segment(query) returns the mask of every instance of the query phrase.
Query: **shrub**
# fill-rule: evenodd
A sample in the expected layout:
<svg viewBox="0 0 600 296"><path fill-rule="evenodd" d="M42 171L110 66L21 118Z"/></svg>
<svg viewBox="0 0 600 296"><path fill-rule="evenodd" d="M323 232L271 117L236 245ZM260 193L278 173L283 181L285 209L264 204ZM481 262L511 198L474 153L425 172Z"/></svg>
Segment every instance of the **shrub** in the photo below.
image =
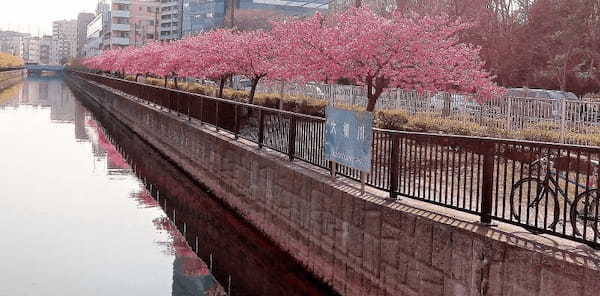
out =
<svg viewBox="0 0 600 296"><path fill-rule="evenodd" d="M304 97L300 99L299 109L299 113L315 116L324 117L325 115L325 110L328 104L327 100L320 100L312 98Z"/></svg>
<svg viewBox="0 0 600 296"><path fill-rule="evenodd" d="M240 102L245 102L247 101L249 97L249 93L245 91L229 89L224 89L224 96L225 98ZM214 89L218 92L218 87Z"/></svg>
<svg viewBox="0 0 600 296"><path fill-rule="evenodd" d="M404 129L409 120L408 117L408 113L402 110L380 110L375 115L375 126L379 128L385 129L389 129L398 130Z"/></svg>
<svg viewBox="0 0 600 296"><path fill-rule="evenodd" d="M335 107L340 109L352 111L361 112L365 111L366 109L365 107L361 107L356 105L338 104L336 104Z"/></svg>
<svg viewBox="0 0 600 296"><path fill-rule="evenodd" d="M271 94L256 94L254 98L254 104L259 105L266 107L273 108L279 108L279 105L280 99L279 95Z"/></svg>
<svg viewBox="0 0 600 296"><path fill-rule="evenodd" d="M436 117L428 114L418 113L415 115L410 117L406 126L407 131L408 130L423 132L439 132L456 135L478 136L482 136L486 134L486 128L474 122L463 119L456 119L440 117Z"/></svg>
<svg viewBox="0 0 600 296"><path fill-rule="evenodd" d="M555 131L538 129L532 128L527 128L519 131L519 138L532 141L553 142L560 142L560 133Z"/></svg>
<svg viewBox="0 0 600 296"><path fill-rule="evenodd" d="M0 52L0 68L8 68L19 67L24 65L24 60L19 57L6 53Z"/></svg>
<svg viewBox="0 0 600 296"><path fill-rule="evenodd" d="M548 130L552 131L553 130L560 130L560 124L556 122L546 121L542 121L544 122L538 122L533 124L528 127L531 129Z"/></svg>

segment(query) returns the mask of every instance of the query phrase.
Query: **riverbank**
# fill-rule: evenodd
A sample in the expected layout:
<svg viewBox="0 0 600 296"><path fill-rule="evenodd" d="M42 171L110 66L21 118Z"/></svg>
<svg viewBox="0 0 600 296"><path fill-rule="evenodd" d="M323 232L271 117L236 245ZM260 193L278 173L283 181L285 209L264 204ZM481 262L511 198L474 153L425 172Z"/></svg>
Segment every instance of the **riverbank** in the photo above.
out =
<svg viewBox="0 0 600 296"><path fill-rule="evenodd" d="M20 70L0 71L0 90L2 90L12 86L22 81L26 75L26 70L25 71L24 69Z"/></svg>

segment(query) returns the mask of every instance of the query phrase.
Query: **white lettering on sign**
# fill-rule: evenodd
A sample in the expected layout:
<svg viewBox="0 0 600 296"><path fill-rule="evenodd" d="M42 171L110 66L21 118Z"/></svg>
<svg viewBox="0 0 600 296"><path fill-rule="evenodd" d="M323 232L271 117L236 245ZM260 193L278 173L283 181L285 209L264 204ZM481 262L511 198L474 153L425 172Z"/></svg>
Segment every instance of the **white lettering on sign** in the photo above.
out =
<svg viewBox="0 0 600 296"><path fill-rule="evenodd" d="M350 124L347 122L345 122L343 126L343 129L344 137L349 138L350 132Z"/></svg>
<svg viewBox="0 0 600 296"><path fill-rule="evenodd" d="M336 133L336 122L332 120L330 121L331 131L330 133L335 135Z"/></svg>
<svg viewBox="0 0 600 296"><path fill-rule="evenodd" d="M358 128L357 136L357 140L360 141L364 141L365 139L365 127L364 125L360 125Z"/></svg>

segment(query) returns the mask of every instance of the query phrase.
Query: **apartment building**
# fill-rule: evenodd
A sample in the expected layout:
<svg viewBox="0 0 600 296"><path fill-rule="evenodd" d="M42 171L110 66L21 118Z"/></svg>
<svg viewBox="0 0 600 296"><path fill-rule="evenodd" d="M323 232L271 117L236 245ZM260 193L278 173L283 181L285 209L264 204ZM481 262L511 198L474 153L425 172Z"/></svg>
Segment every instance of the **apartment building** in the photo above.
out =
<svg viewBox="0 0 600 296"><path fill-rule="evenodd" d="M87 40L87 27L90 22L95 19L96 15L93 13L79 13L77 19L77 40L76 44L77 52L77 57L81 57L85 56L84 53L84 47Z"/></svg>
<svg viewBox="0 0 600 296"><path fill-rule="evenodd" d="M60 50L59 40L54 38L54 37L49 35L45 35L40 38L40 64L53 65L59 65L61 61L62 57L60 54Z"/></svg>
<svg viewBox="0 0 600 296"><path fill-rule="evenodd" d="M77 56L77 20L61 20L53 22L52 32L52 36L55 40L58 48L58 53L57 53L60 64L64 64L70 59Z"/></svg>
<svg viewBox="0 0 600 296"><path fill-rule="evenodd" d="M130 34L130 44L136 46L142 46L152 41L157 39L157 37L160 33L159 26L160 28L160 11L161 5L160 1L152 0L131 0L130 13L130 17L129 21L131 29Z"/></svg>
<svg viewBox="0 0 600 296"><path fill-rule="evenodd" d="M34 64L40 64L40 49L41 41L39 37L27 37L23 39L23 59L25 63Z"/></svg>
<svg viewBox="0 0 600 296"><path fill-rule="evenodd" d="M12 31L0 31L0 52L5 52L19 57L23 57L24 50L23 47L23 39L29 36L29 34L16 32Z"/></svg>
<svg viewBox="0 0 600 296"><path fill-rule="evenodd" d="M130 35L131 27L129 23L131 0L113 0L109 2L108 21L103 24L102 37L102 49L104 50L129 46L130 44Z"/></svg>
<svg viewBox="0 0 600 296"><path fill-rule="evenodd" d="M182 34L182 26L183 6L183 0L160 0L161 5L160 8L160 40L169 40L180 39Z"/></svg>

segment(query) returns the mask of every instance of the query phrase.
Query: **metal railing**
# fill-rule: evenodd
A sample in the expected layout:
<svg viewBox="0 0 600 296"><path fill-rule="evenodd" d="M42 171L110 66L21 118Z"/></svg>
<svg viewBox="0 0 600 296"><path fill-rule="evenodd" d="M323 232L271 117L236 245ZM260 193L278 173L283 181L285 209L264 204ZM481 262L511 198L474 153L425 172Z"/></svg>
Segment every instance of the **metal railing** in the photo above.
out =
<svg viewBox="0 0 600 296"><path fill-rule="evenodd" d="M389 192L391 198L407 197L478 215L483 223L488 224L495 220L522 226L534 232L548 233L598 247L600 243L599 221L600 191L598 187L598 171L600 156L600 148L583 146L535 142L408 132L373 129L373 156L371 171L366 180L366 185ZM287 155L290 160L296 159L330 170L331 163L325 159L323 151L325 119L227 100L86 73L76 73L80 77L116 89L148 104L152 104L230 133L236 138L243 138ZM338 165L338 173L353 180L360 180L360 173L354 169ZM83 87L93 88L94 84L87 84ZM112 90L101 88L107 94Z"/></svg>
<svg viewBox="0 0 600 296"><path fill-rule="evenodd" d="M443 124L444 120L449 119L475 123L483 128L496 129L506 129L520 135L526 134L533 130L548 130L557 133L557 142L590 145L585 137L572 135L577 134L586 135L600 132L600 101L521 97L504 96L483 102L479 102L471 95L462 95L439 92L420 92L401 89L386 89L376 103L376 110L402 110L414 116L426 116ZM349 85L311 83L307 84L286 83L274 81L264 81L259 84L256 92L297 97L307 97L326 101L330 104L339 104L366 107L367 103L367 91L365 87Z"/></svg>

